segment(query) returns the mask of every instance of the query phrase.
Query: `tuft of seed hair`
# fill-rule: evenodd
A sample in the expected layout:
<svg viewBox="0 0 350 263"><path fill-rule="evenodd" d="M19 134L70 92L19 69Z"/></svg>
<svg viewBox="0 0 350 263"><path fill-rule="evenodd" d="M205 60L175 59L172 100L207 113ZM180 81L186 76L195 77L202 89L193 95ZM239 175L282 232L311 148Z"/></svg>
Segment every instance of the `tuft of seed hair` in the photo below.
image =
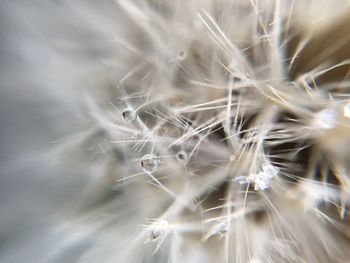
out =
<svg viewBox="0 0 350 263"><path fill-rule="evenodd" d="M94 2L81 0L73 3L67 1L53 13L53 2L44 7L58 19L51 23L60 27L63 33L55 32L46 44L56 64L48 68L46 73L49 78L62 80L61 90L51 92L58 97L67 99L74 112L73 125L62 132L64 138L47 151L57 171L66 171L58 178L70 179L57 189L69 191L69 185L75 188L68 195L70 201L53 205L59 212L51 225L59 237L41 262L61 262L69 258L72 246L78 262L177 262L186 263L233 262L242 263L265 262L347 262L350 257L350 233L348 211L350 192L350 50L350 12L349 1L341 0L298 1L266 0L135 0L123 0ZM68 30L63 18L76 27L77 36ZM76 172L75 184L68 176ZM49 32L49 28L39 27L40 32Z"/></svg>

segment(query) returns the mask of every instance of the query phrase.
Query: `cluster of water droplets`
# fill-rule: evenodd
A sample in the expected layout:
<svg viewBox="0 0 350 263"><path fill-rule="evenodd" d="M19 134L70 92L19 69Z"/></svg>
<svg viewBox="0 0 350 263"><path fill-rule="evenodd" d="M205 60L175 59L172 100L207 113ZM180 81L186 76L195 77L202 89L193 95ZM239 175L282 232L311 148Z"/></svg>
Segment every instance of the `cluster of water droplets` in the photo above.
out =
<svg viewBox="0 0 350 263"><path fill-rule="evenodd" d="M276 177L279 172L279 168L276 167L269 163L264 163L262 166L262 171L258 173L253 173L248 176L241 176L235 177L235 179L234 180L240 184L243 184L254 183L254 189L255 191L260 190L266 190L270 187L270 183L273 178Z"/></svg>

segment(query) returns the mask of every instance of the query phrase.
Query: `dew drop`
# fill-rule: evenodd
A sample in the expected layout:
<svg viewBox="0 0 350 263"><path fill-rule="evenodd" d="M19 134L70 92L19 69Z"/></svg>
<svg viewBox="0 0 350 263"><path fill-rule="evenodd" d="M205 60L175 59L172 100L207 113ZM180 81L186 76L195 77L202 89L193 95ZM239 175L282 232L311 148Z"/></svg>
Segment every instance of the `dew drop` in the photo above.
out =
<svg viewBox="0 0 350 263"><path fill-rule="evenodd" d="M180 51L178 54L177 58L179 58L177 59L181 61L185 59L187 55L186 51Z"/></svg>
<svg viewBox="0 0 350 263"><path fill-rule="evenodd" d="M181 151L176 154L176 158L177 158L179 162L185 162L187 159L187 153L185 151Z"/></svg>
<svg viewBox="0 0 350 263"><path fill-rule="evenodd" d="M149 173L154 173L158 168L160 162L159 157L154 154L147 154L143 156L141 160L141 167L143 168L144 172Z"/></svg>
<svg viewBox="0 0 350 263"><path fill-rule="evenodd" d="M154 241L158 239L162 234L159 230L151 230L149 236L150 240Z"/></svg>
<svg viewBox="0 0 350 263"><path fill-rule="evenodd" d="M149 233L149 239L153 241L157 240L158 239L163 236L165 236L167 232L169 227L169 223L165 220L161 220L160 222L155 223L152 227L152 228Z"/></svg>
<svg viewBox="0 0 350 263"><path fill-rule="evenodd" d="M124 110L121 114L124 121L130 123L136 120L137 116L137 115L136 111L131 108L128 108Z"/></svg>

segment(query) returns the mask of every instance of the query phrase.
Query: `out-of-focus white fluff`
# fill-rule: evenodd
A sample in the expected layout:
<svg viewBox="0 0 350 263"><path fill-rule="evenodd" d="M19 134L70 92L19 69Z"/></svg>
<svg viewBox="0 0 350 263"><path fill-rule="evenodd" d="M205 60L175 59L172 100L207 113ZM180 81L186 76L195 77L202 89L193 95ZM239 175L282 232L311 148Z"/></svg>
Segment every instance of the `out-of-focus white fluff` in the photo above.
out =
<svg viewBox="0 0 350 263"><path fill-rule="evenodd" d="M258 262L346 262L349 258L349 226L348 222L350 145L349 92L349 36L343 33L350 16L348 1L216 0L197 1L145 0L61 1L3 1L1 5L1 83L1 139L2 146L1 177L0 262Z"/></svg>

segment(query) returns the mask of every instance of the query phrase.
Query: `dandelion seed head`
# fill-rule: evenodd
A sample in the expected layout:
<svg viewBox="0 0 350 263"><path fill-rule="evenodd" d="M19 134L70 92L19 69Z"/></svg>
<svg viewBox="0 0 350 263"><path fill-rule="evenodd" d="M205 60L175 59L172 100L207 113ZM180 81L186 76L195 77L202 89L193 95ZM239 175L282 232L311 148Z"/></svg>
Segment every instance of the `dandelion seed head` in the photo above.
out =
<svg viewBox="0 0 350 263"><path fill-rule="evenodd" d="M59 145L61 155L78 158L74 164L79 187L61 187L75 190L67 198L74 207L57 220L78 222L91 234L80 260L86 262L294 262L330 262L335 259L344 262L349 259L349 227L346 217L349 200L349 122L350 115L349 90L349 48L347 0L256 1L234 0L185 1L156 0L78 1L68 5L55 4L52 10L65 16L75 15L63 22L58 39L67 31L67 37L56 51L54 42L45 52L55 51L51 73L37 82L59 78L64 83L78 83L78 103L85 111L77 127L78 133ZM39 19L33 35L47 37L47 44L59 23L53 22L48 26ZM78 261L56 258L56 249L46 261ZM138 226L148 218L154 219L140 231ZM79 83L83 83L88 99L81 96ZM69 163L63 160L63 171L71 169ZM61 240L57 250L70 247ZM40 18L48 15L38 7ZM62 101L75 96L64 95ZM80 251L81 243L74 243Z"/></svg>

